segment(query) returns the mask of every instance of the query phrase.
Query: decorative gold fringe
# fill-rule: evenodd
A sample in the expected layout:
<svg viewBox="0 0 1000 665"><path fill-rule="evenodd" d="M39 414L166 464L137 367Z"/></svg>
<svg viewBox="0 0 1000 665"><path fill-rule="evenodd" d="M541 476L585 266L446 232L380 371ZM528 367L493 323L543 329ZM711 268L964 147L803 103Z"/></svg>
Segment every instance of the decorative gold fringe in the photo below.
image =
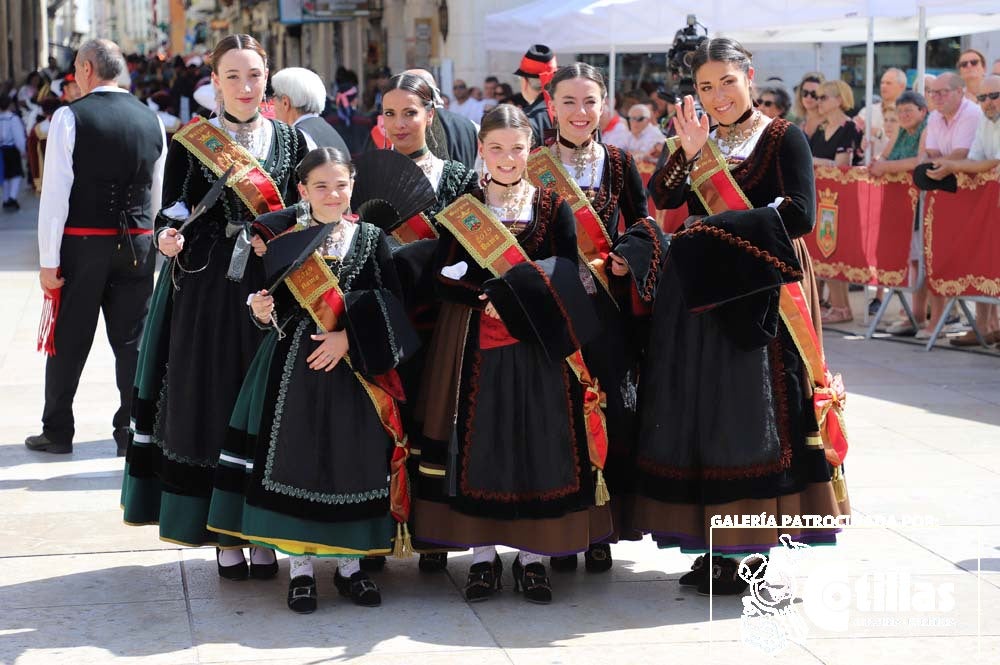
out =
<svg viewBox="0 0 1000 665"><path fill-rule="evenodd" d="M604 478L602 470L598 468L596 471L595 496L595 506L603 506L609 502L610 502L610 494Z"/></svg>
<svg viewBox="0 0 1000 665"><path fill-rule="evenodd" d="M411 536L408 530L408 526L403 523L397 523L397 529L392 552L392 556L399 559L411 557L414 553Z"/></svg>
<svg viewBox="0 0 1000 665"><path fill-rule="evenodd" d="M842 471L842 465L834 468L831 480L835 496L836 502L844 502L847 498L847 491L845 478Z"/></svg>

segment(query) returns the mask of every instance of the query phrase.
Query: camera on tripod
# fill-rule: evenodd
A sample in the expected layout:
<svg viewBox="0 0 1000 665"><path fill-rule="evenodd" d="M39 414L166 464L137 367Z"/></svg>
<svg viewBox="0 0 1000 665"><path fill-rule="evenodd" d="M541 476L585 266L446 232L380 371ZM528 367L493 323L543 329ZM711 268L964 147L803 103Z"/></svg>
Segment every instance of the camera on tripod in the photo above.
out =
<svg viewBox="0 0 1000 665"><path fill-rule="evenodd" d="M680 95L694 95L694 83L691 68L693 54L699 45L708 38L707 28L699 23L695 15L690 13L686 20L687 25L675 33L673 44L667 54L668 68L672 77L677 83L677 87Z"/></svg>

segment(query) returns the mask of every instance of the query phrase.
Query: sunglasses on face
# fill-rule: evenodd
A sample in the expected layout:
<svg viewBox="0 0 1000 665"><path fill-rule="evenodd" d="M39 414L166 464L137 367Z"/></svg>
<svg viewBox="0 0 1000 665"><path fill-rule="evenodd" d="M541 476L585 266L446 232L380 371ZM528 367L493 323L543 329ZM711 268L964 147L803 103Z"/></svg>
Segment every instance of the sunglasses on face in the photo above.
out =
<svg viewBox="0 0 1000 665"><path fill-rule="evenodd" d="M977 58L973 60L969 60L961 61L958 64L959 68L963 68L979 66L980 62Z"/></svg>
<svg viewBox="0 0 1000 665"><path fill-rule="evenodd" d="M773 100L769 100L757 99L756 102L759 106L763 106L767 108L771 108L772 106L776 106L776 104Z"/></svg>
<svg viewBox="0 0 1000 665"><path fill-rule="evenodd" d="M994 101L1000 99L1000 91L996 92L992 92L977 95L976 98L980 103L985 103L988 99Z"/></svg>
<svg viewBox="0 0 1000 665"><path fill-rule="evenodd" d="M803 98L810 97L814 99L818 99L818 95L816 91L814 90L803 90L802 95Z"/></svg>

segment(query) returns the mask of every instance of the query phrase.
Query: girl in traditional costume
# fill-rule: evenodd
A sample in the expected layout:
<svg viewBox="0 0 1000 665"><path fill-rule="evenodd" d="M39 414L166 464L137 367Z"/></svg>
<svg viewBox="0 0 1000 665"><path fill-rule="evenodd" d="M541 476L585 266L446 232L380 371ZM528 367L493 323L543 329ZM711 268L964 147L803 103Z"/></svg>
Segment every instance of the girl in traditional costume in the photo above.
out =
<svg viewBox="0 0 1000 665"><path fill-rule="evenodd" d="M617 517L622 513L618 498L628 493L631 474L630 455L634 434L637 376L642 336L640 320L655 291L663 243L662 233L647 213L645 189L633 157L615 146L598 143L595 137L607 92L602 74L595 68L582 62L559 68L545 83L557 130L556 142L535 151L528 160L527 176L533 184L551 186L569 203L576 219L578 247L581 259L580 275L603 324L602 334L583 346L583 356L605 396L609 447L604 473L612 498L612 513ZM620 537L639 538L617 518L614 532L606 542L592 545L585 554L586 569L591 572L608 571L612 565L610 544ZM551 565L558 570L573 570L577 564L577 555L554 557Z"/></svg>
<svg viewBox="0 0 1000 665"><path fill-rule="evenodd" d="M583 361L578 348L598 331L595 313L579 277L575 222L569 205L551 188L536 188L524 178L532 137L531 125L524 113L512 105L501 105L483 117L479 150L489 175L483 193L465 195L436 216L441 234L433 270L438 294L456 315L440 318L425 368L425 399L444 422L425 421L425 431L442 430L454 436L426 437L418 471L422 491L437 483L438 491L418 494L414 514L414 536L445 547L475 547L465 591L467 601L483 600L500 587L502 564L495 545L506 545L521 550L513 563L514 584L530 602L548 603L553 595L542 556L582 552L612 531L609 510L594 508L596 487L592 461L601 466L606 437L597 388Z"/></svg>
<svg viewBox="0 0 1000 665"><path fill-rule="evenodd" d="M312 556L338 557L339 567L334 579L338 591L364 607L380 604L380 590L359 565L363 554L389 554L396 536L398 553L404 553L409 501L406 483L405 442L397 402L402 395L394 367L415 349L416 338L401 306L399 285L386 238L378 227L346 218L354 175L349 159L337 149L321 148L311 151L298 167L300 204L257 219L270 228L291 228L269 243L265 263L270 274L288 273L274 295L261 289L248 302L258 324L274 326L258 350L234 409L229 436L219 457L208 528L291 554L288 607L303 614L314 610L318 601ZM393 516L401 522L395 530Z"/></svg>
<svg viewBox="0 0 1000 665"><path fill-rule="evenodd" d="M816 207L812 163L808 142L800 129L785 120L767 118L752 106L750 53L731 39L710 39L698 46L692 66L700 102L707 115L697 116L692 97L685 97L676 137L668 141L669 159L652 180L654 199L659 207L674 208L686 203L693 216L672 239L653 310L648 357L640 385L640 413L637 452L638 478L630 523L651 534L661 546L702 554L680 582L705 594L741 594L752 574L739 572L739 557L777 546L780 532L810 543L833 543L833 530L717 529L708 555L712 515L766 515L781 525L783 517L807 514L837 516L849 510L838 469L846 449L838 411L843 386L827 373L822 353L817 294L802 236L812 230Z"/></svg>
<svg viewBox="0 0 1000 665"><path fill-rule="evenodd" d="M246 315L246 300L260 282L261 264L251 251L249 223L261 214L281 209L298 198L294 168L306 152L302 134L285 124L263 118L258 110L264 95L268 72L266 53L250 35L229 35L218 44L212 55L212 82L220 100L219 116L211 120L196 119L176 133L166 158L163 199L168 207L159 214L158 247L168 259L156 286L141 346L133 411L133 436L129 446L121 496L126 524L159 524L160 539L189 546L217 545L218 573L226 579L267 578L278 572L272 550L252 548L249 568L241 550L246 542L205 530L214 473L236 396L263 334ZM219 198L206 210L197 206L217 179L229 175ZM193 221L182 233L179 229L191 216Z"/></svg>

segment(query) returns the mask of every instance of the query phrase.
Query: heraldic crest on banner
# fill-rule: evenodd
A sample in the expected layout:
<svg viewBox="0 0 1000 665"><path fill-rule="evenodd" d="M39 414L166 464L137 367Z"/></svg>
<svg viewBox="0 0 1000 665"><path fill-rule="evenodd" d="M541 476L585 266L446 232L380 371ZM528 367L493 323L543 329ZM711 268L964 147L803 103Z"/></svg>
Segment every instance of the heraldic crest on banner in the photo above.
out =
<svg viewBox="0 0 1000 665"><path fill-rule="evenodd" d="M817 210L816 241L818 247L825 258L829 258L836 250L838 237L838 207L837 203L838 193L827 189L817 192L819 200Z"/></svg>

